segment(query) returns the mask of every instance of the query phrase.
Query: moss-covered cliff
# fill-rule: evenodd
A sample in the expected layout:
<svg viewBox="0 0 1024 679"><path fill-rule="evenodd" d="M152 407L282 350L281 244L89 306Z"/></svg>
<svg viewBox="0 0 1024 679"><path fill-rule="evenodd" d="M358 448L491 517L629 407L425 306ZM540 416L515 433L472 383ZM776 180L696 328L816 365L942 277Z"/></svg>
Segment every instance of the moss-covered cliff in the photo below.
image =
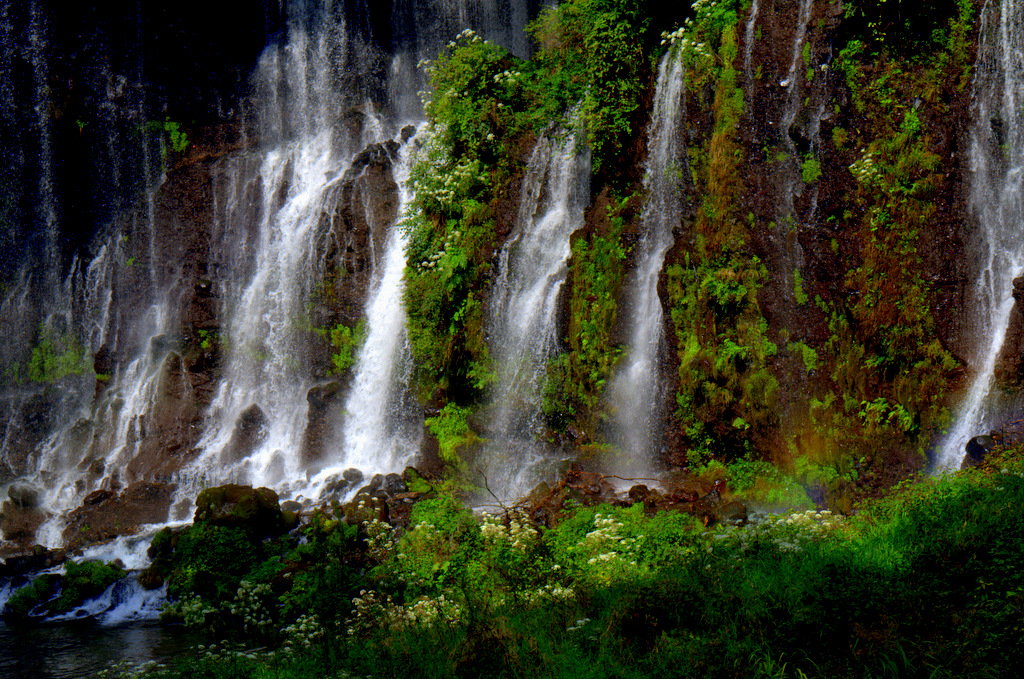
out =
<svg viewBox="0 0 1024 679"><path fill-rule="evenodd" d="M539 46L534 60L525 63L466 33L430 66L433 90L426 108L434 133L419 167L406 293L420 394L439 408L451 403L472 426L475 411L485 406L490 369L485 315L499 248L511 228L512 211L531 144L553 119L578 104L593 154L592 197L585 228L574 235L563 322L563 353L549 365L546 435L572 447L609 441L609 380L627 347L621 322L622 286L632 267L645 196L642 180L657 64L664 57L685 60L685 137L688 177L681 170L678 185L688 195L662 275L661 298L671 318L672 357L662 372L677 394L651 458L675 466L767 461L812 481L827 481L839 501L855 467L894 477L921 466L949 419L966 348L962 320L964 279L973 273L961 254L971 233L965 206L965 149L977 5L966 0L913 11L903 3L752 2L700 2L679 16L652 18L643 4L578 0L544 12L531 28Z"/></svg>

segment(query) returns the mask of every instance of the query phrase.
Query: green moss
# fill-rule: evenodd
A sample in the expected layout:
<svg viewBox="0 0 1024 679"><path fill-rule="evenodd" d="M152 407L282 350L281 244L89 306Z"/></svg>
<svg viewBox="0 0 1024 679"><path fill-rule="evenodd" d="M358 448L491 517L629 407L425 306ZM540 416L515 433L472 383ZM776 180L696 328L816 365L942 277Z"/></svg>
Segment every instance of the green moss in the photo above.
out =
<svg viewBox="0 0 1024 679"><path fill-rule="evenodd" d="M819 361L817 352L811 347L802 342L788 343L787 348L789 351L799 355L807 372L810 373L818 369Z"/></svg>
<svg viewBox="0 0 1024 679"><path fill-rule="evenodd" d="M812 184L818 181L822 174L821 166L819 161L810 154L804 160L801 167L801 173L802 181L807 184Z"/></svg>
<svg viewBox="0 0 1024 679"><path fill-rule="evenodd" d="M808 302L809 298L803 287L803 279L801 274L799 268L794 268L793 273L793 286L794 298L798 305L803 305Z"/></svg>
<svg viewBox="0 0 1024 679"><path fill-rule="evenodd" d="M606 385L622 353L622 348L612 343L611 338L617 316L617 303L626 253L621 240L631 196L619 201L612 200L604 220L600 221L592 233L578 237L573 243L570 264L570 312L566 342L569 350L552 360L545 390L545 412L553 428L562 429L570 422L574 422L592 436L602 415L599 407Z"/></svg>
<svg viewBox="0 0 1024 679"><path fill-rule="evenodd" d="M58 588L61 579L60 575L51 573L38 576L28 585L20 589L9 598L3 610L5 618L18 621L27 619L32 610L52 597Z"/></svg>
<svg viewBox="0 0 1024 679"><path fill-rule="evenodd" d="M426 425L438 440L441 457L447 462L461 468L464 463L459 453L469 447L483 442L470 427L467 419L471 412L469 408L463 407L450 403L445 406L438 416L426 419Z"/></svg>
<svg viewBox="0 0 1024 679"><path fill-rule="evenodd" d="M113 564L96 561L86 561L76 562L68 561L65 565L65 574L62 579L60 596L48 607L52 614L57 614L69 612L89 599L100 595L111 585L127 575L126 571Z"/></svg>

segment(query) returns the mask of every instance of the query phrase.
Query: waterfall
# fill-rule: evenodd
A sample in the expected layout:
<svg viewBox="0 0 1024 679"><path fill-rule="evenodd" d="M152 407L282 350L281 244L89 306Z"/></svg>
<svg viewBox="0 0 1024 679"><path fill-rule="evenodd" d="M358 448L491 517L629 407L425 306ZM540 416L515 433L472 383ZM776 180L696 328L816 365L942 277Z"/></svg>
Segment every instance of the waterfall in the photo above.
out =
<svg viewBox="0 0 1024 679"><path fill-rule="evenodd" d="M290 24L287 44L267 49L260 60L257 79L261 100L261 136L267 147L230 160L219 231L239 245L222 266L228 275L220 282L224 304L219 316L228 320L219 339L228 357L212 408L210 422L199 444L202 454L195 464L178 475L182 497L191 497L204 482L232 482L275 487L287 496L303 485L302 479L317 455L307 441L315 420L330 420L334 412L321 413L344 387L339 381L311 373L318 284L329 276L320 251L339 206L341 186L351 176L358 151L387 141L382 115L370 100L357 101L360 93L337 88L336 75L348 68L372 67L364 58L370 48L347 30L343 17L298 15ZM401 323L400 292L394 293L398 262L371 261L372 268L388 269L391 298L381 301L389 321ZM391 380L400 377L394 367L397 356L374 356L391 364L377 367L376 377ZM336 443L330 422L320 422L317 434L326 450ZM390 466L374 451L363 450L355 457L372 466ZM373 318L370 330L381 349L381 335L395 327L380 329L380 318ZM391 383L374 383L374 397L385 400ZM356 371L362 373L367 362L364 351ZM408 459L408 449L388 462ZM371 230L385 227L368 220Z"/></svg>
<svg viewBox="0 0 1024 679"><path fill-rule="evenodd" d="M559 297L566 277L572 233L583 226L585 209L589 201L590 152L580 140L581 130L543 135L531 155L522 187L520 203L512 236L499 253L499 274L494 286L490 317L490 343L497 374L490 426L491 438L484 453L483 472L493 493L500 489L508 498L525 494L540 465L551 456L537 440L540 429L547 361L557 349Z"/></svg>
<svg viewBox="0 0 1024 679"><path fill-rule="evenodd" d="M673 243L673 228L681 222L683 197L681 186L690 173L682 135L686 118L684 61L673 48L661 59L652 116L649 127L649 151L644 178L644 187L647 198L642 215L643 236L637 247L640 253L636 270L627 286L626 327L630 328L629 353L612 382L611 392L615 415L616 436L626 456L624 472L645 476L660 443L661 415L669 396L661 386L660 369L665 350L664 315L658 292L658 281L666 253Z"/></svg>
<svg viewBox="0 0 1024 679"><path fill-rule="evenodd" d="M211 422L199 447L206 452L190 472L208 479L273 486L302 474L301 451L307 412L306 394L315 382L305 369L308 362L307 292L318 274L313 246L323 213L331 213L333 206L326 203L334 183L341 181L344 160L333 152L332 130L327 128L314 135L267 151L252 181L265 186L253 213L237 205L229 206L230 213L258 221L252 244L253 271L249 280L244 280L245 268L240 267L222 284L224 299L235 306L222 312L228 320L220 341L228 353L224 375L211 408ZM258 408L259 420L266 420L262 444L252 451L240 451L236 460L227 450L240 417L251 407ZM249 164L238 161L233 170L245 171ZM325 172L337 171L335 178L325 181Z"/></svg>
<svg viewBox="0 0 1024 679"><path fill-rule="evenodd" d="M1000 422L1001 405L994 389L996 363L1006 335L1013 306L1012 281L1024 271L1024 240L1020 232L1024 217L1024 126L1020 118L1024 97L1024 4L1017 0L1004 0L1000 3L986 2L980 20L980 39L973 86L973 118L969 153L970 173L970 208L978 229L980 271L970 294L973 299L976 353L971 362L974 372L973 382L958 412L955 424L937 452L938 469L958 468L965 454L965 443L974 436L985 433Z"/></svg>
<svg viewBox="0 0 1024 679"><path fill-rule="evenodd" d="M367 336L358 356L352 390L346 402L343 430L345 454L344 465L364 469L397 469L411 461L414 453L418 451L423 428L421 411L406 387L411 366L411 357L407 344L405 312L402 299L407 239L406 232L396 224L390 228L382 270L376 288L367 300L366 311ZM410 204L412 198L408 180L413 158L410 148L414 143L414 138L403 146L395 177L400 189L399 216Z"/></svg>
<svg viewBox="0 0 1024 679"><path fill-rule="evenodd" d="M373 12L365 1L286 0L268 9L265 46L245 97L217 108L229 140L197 141L206 155L167 151L164 135L145 131L183 102L167 105L162 84L149 83L154 73L166 76L141 47L153 26L140 7L111 23L98 9L74 47L83 58L65 85L83 102L66 109L66 93L55 94L56 65L68 61L51 35L54 18L40 1L20 5L4 0L0 13L0 188L13 188L0 201L4 254L11 262L0 295L0 330L13 340L0 349L6 381L0 396L0 494L12 480L35 485L49 520L37 533L36 541L59 546L66 514L97 488L117 492L138 481L176 482L182 515L201 486L232 481L271 485L285 495L317 493L316 481L340 464L399 471L418 449L423 419L404 385L408 367L401 303L403 236L393 225L404 195L374 209L368 188L362 191L373 240L352 284L351 247L327 255L346 186L366 173L364 153L385 155L376 168L402 183L411 156L397 130L423 116L415 93L427 83L415 66L420 58L433 58L458 31L469 27L527 57L530 3L472 0L399 3ZM326 321L354 326L365 315L367 335L348 374L320 373ZM26 379L35 346L47 340L75 362L76 373L45 381ZM352 298L342 311L324 309L316 296L334 284ZM68 142L95 170L88 178L67 177ZM91 208L84 212L67 208L72 191ZM239 428L259 429L240 445ZM314 413L313 401L322 396L330 406ZM190 137L211 129L200 122Z"/></svg>
<svg viewBox="0 0 1024 679"><path fill-rule="evenodd" d="M802 251L795 237L795 230L787 222L796 218L794 214L794 198L803 191L800 154L790 132L804 104L805 95L804 91L805 79L802 74L803 55L802 51L807 37L807 28L813 9L813 0L802 0L795 28L790 63L785 79L779 84L786 89L785 103L778 123L779 135L790 157L780 172L782 185L777 213L777 226L781 240L785 241L785 271L791 284L792 270L802 259ZM810 123L814 127L809 131L812 147L816 144L821 114L820 110ZM813 186L810 191L818 191Z"/></svg>

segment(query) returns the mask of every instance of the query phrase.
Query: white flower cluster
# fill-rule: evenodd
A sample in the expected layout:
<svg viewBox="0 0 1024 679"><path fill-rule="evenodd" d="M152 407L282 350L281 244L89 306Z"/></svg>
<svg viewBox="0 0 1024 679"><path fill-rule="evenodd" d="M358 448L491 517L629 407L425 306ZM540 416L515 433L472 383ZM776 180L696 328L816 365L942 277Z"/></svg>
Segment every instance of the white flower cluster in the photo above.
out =
<svg viewBox="0 0 1024 679"><path fill-rule="evenodd" d="M266 599L272 595L270 585L266 583L255 584L247 580L243 580L239 584L234 601L230 610L232 614L242 618L245 630L249 635L267 631L273 623L264 604Z"/></svg>
<svg viewBox="0 0 1024 679"><path fill-rule="evenodd" d="M526 518L518 513L512 513L509 517L509 523L507 528L499 517L484 513L480 530L486 542L493 544L499 544L504 543L521 552L525 553L529 547L537 543L539 539L539 535Z"/></svg>
<svg viewBox="0 0 1024 679"><path fill-rule="evenodd" d="M590 565L613 562L618 563L627 563L631 566L636 566L635 560L627 560L639 541L643 540L643 535L633 538L622 537L620 533L624 526L611 515L605 516L597 512L594 517L595 530L588 532L578 547L581 552L595 554L586 562Z"/></svg>
<svg viewBox="0 0 1024 679"><path fill-rule="evenodd" d="M97 671L95 675L97 677L104 678L109 677L119 679L138 679L156 673L161 673L167 668L166 664L152 660L137 664L129 660L123 660L107 668Z"/></svg>
<svg viewBox="0 0 1024 679"><path fill-rule="evenodd" d="M283 652L290 654L297 650L307 650L313 647L313 643L325 635L325 631L315 614L302 615L293 623L281 630L286 639L282 647Z"/></svg>
<svg viewBox="0 0 1024 679"><path fill-rule="evenodd" d="M436 623L456 623L461 619L462 608L459 604L442 594L436 598L422 597L413 602L402 605L395 603L390 595L383 596L373 591L362 590L359 596L352 600L354 607L346 624L346 633L351 636L363 631L375 629L382 625L394 630L414 626L432 627Z"/></svg>
<svg viewBox="0 0 1024 679"><path fill-rule="evenodd" d="M494 83L499 84L504 81L509 84L515 84L522 75L521 71L515 71L505 70L494 75L493 80Z"/></svg>
<svg viewBox="0 0 1024 679"><path fill-rule="evenodd" d="M219 648L216 643L208 646L200 645L195 648L200 652L200 657L208 662L219 663L242 658L254 661L269 661L273 656L273 652L260 649L246 649L241 646L232 647L228 640L223 640Z"/></svg>
<svg viewBox="0 0 1024 679"><path fill-rule="evenodd" d="M713 55L704 42L697 42L692 36L695 32L695 24L700 25L705 23L711 11L717 7L719 0L696 0L692 5L696 19L692 18L687 18L682 25L672 32L662 32L661 45L678 46L682 52L689 56L710 57Z"/></svg>
<svg viewBox="0 0 1024 679"><path fill-rule="evenodd" d="M868 187L877 180L881 175L881 171L876 165L873 152L866 152L860 159L849 166L850 171L858 181Z"/></svg>
<svg viewBox="0 0 1024 679"><path fill-rule="evenodd" d="M398 538L396 530L389 524L375 517L369 521L365 523L367 534L367 544L369 556L382 563L396 551Z"/></svg>
<svg viewBox="0 0 1024 679"><path fill-rule="evenodd" d="M586 617L576 620L574 625L567 628L567 632L572 632L580 630L586 626L591 620Z"/></svg>
<svg viewBox="0 0 1024 679"><path fill-rule="evenodd" d="M692 27L692 19L687 19L684 25L671 32L662 32L661 45L677 46L682 52L691 56L709 57L713 55L704 42L697 42L690 37L689 32Z"/></svg>
<svg viewBox="0 0 1024 679"><path fill-rule="evenodd" d="M171 609L176 608L178 613L182 615L186 627L197 628L201 628L205 623L206 615L212 613L218 613L217 609L213 607L199 596L194 596L183 599L177 605L172 605Z"/></svg>
<svg viewBox="0 0 1024 679"><path fill-rule="evenodd" d="M455 48L460 40L466 40L474 43L483 41L474 30L467 28L460 32L453 41L448 42L448 48Z"/></svg>
<svg viewBox="0 0 1024 679"><path fill-rule="evenodd" d="M427 259L420 262L417 268L422 271L435 268L438 262L447 254L448 250L451 246L453 241L457 241L461 236L461 231L455 229L448 237L443 245L441 250L431 255Z"/></svg>
<svg viewBox="0 0 1024 679"><path fill-rule="evenodd" d="M535 590L527 590L521 594L521 600L528 605L534 605L542 603L567 601L573 598L575 595L574 591L559 584L550 584L550 583Z"/></svg>
<svg viewBox="0 0 1024 679"><path fill-rule="evenodd" d="M817 511L812 509L783 516L764 519L744 527L732 526L714 537L717 541L738 546L741 551L746 551L751 545L759 540L767 540L776 545L780 550L790 552L799 552L810 542L817 540L844 523L843 517L833 514L830 510ZM709 544L708 551L714 551Z"/></svg>
<svg viewBox="0 0 1024 679"><path fill-rule="evenodd" d="M425 186L421 183L416 186L417 192L440 203L442 207L447 207L452 205L480 179L482 167L481 161L462 158L450 170L444 171L438 168L437 182L431 182L429 186Z"/></svg>
<svg viewBox="0 0 1024 679"><path fill-rule="evenodd" d="M429 629L436 623L440 622L449 624L458 622L461 616L462 608L457 602L448 599L442 594L436 598L422 597L415 602L394 608L390 613L390 621L393 628L398 627L420 625Z"/></svg>

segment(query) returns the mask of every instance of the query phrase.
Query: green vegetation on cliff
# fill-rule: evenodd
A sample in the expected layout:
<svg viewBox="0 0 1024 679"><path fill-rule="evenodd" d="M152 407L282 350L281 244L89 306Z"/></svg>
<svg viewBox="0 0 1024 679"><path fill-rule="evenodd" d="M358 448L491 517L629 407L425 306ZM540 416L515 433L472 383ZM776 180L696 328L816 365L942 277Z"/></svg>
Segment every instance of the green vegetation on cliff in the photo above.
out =
<svg viewBox="0 0 1024 679"><path fill-rule="evenodd" d="M632 152L646 121L643 106L652 73L642 45L647 21L642 4L595 0L576 0L545 10L531 27L540 47L532 62L522 62L467 30L427 67L432 86L425 107L429 120L428 136L412 174L416 205L404 224L409 233L405 295L418 392L423 400L433 397L462 406L475 406L493 379L485 334L486 304L492 280L493 255L513 225L518 188L530 149L539 134L549 134L553 124L573 110L591 148L594 175L620 195L630 195L633 166L620 162L623 153ZM600 224L574 240L571 281L576 298L571 304L567 353L552 362L548 417L557 430L572 423L593 431L603 387L620 351L610 342L618 291L623 272L623 204L597 217Z"/></svg>

